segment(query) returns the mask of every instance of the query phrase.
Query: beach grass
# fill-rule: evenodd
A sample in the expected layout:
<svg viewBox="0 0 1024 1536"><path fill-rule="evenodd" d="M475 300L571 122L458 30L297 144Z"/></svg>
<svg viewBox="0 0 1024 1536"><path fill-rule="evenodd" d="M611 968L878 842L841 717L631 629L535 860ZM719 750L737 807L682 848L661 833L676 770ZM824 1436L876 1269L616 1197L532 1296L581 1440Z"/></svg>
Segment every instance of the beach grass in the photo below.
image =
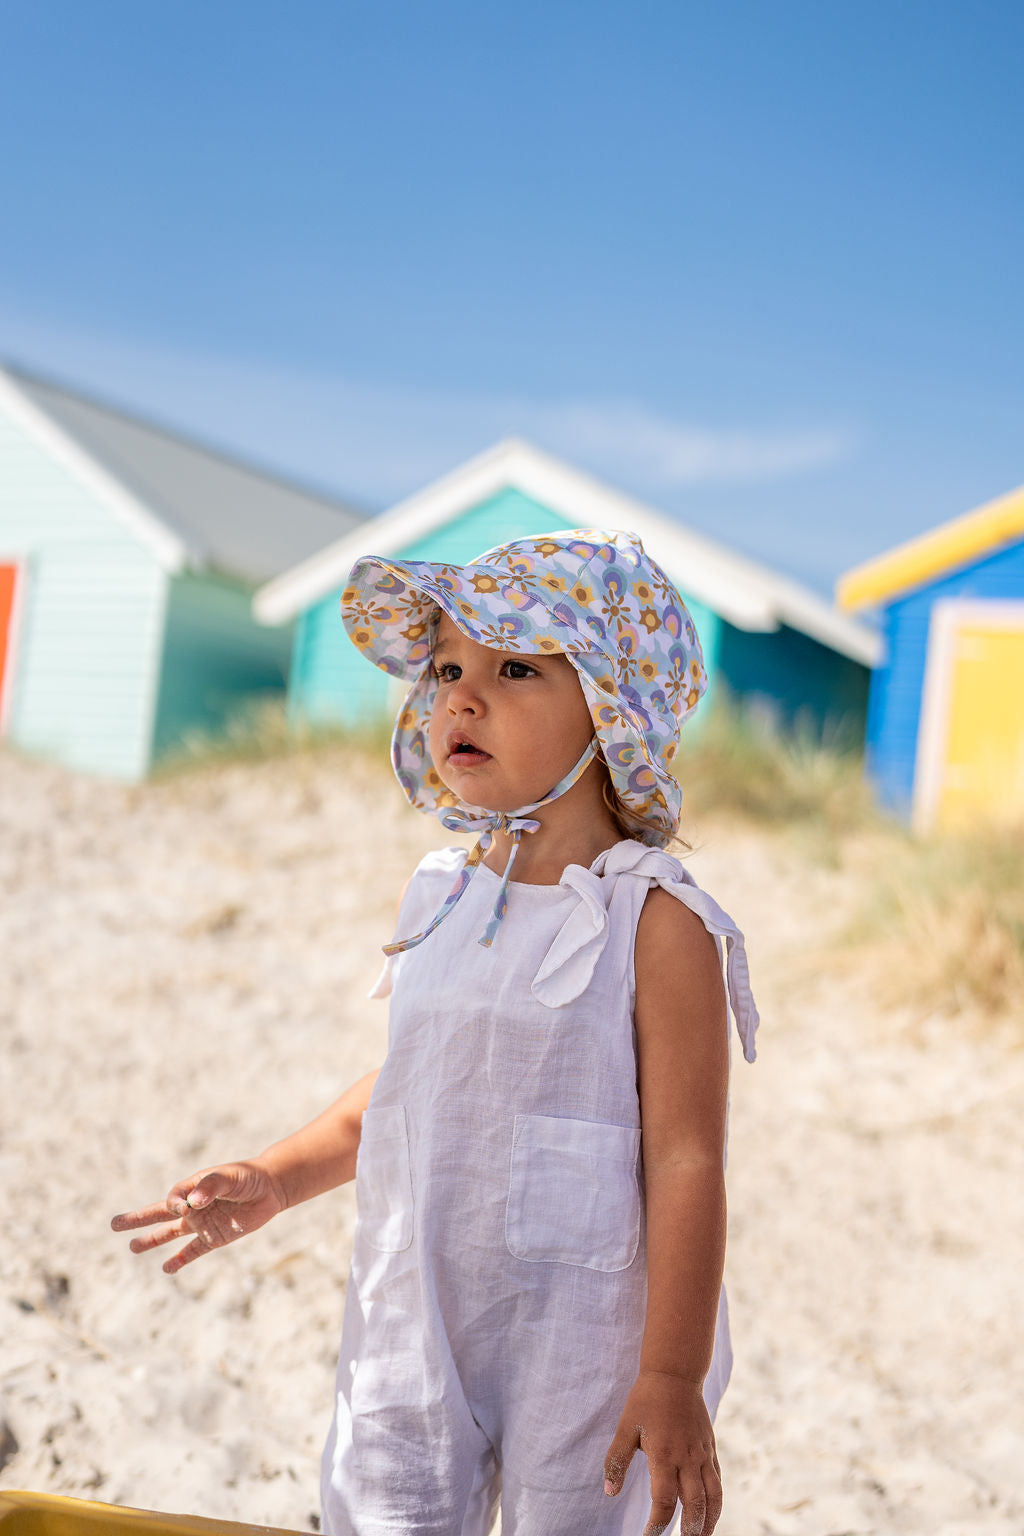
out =
<svg viewBox="0 0 1024 1536"><path fill-rule="evenodd" d="M850 914L829 957L857 969L880 1002L918 1012L967 1013L994 1019L1019 1018L1024 990L1024 824L984 821L960 831L935 831L921 837L877 807L861 754L844 723L821 732L806 724L784 731L763 715L727 701L717 701L700 731L684 738L674 766L683 784L687 820L729 815L795 844L811 861L839 871L848 882Z"/></svg>
<svg viewBox="0 0 1024 1536"><path fill-rule="evenodd" d="M1024 826L979 823L968 830L917 837L890 829L872 835L849 849L846 864L859 889L857 908L842 939L852 962L863 966L879 1001L916 1008L1021 1022L1024 987ZM1017 1031L1024 1046L1024 1026Z"/></svg>
<svg viewBox="0 0 1024 1536"><path fill-rule="evenodd" d="M763 713L719 697L698 731L685 735L673 766L684 787L684 837L720 818L735 820L785 841L812 864L838 872L846 881L850 916L829 955L836 963L858 967L871 990L883 1004L955 1014L968 1010L1002 1019L1019 1012L1024 980L1024 826L982 824L969 831L917 835L878 809L850 725L841 720L823 731L804 721L784 729ZM166 780L235 764L356 753L368 771L376 764L388 776L389 722L355 730L290 721L281 698L255 700L235 713L222 733L195 733L162 762L154 778Z"/></svg>
<svg viewBox="0 0 1024 1536"><path fill-rule="evenodd" d="M673 768L684 789L684 819L731 815L764 828L775 828L809 841L816 856L834 859L840 837L881 821L864 773L863 755L849 721L838 719L822 728L805 718L783 727L768 714L718 695L704 720L690 735L684 730Z"/></svg>
<svg viewBox="0 0 1024 1536"><path fill-rule="evenodd" d="M359 728L313 722L291 716L282 695L256 696L234 708L221 730L189 730L175 747L162 755L150 776L157 781L199 773L218 767L338 751L355 751L380 760L383 769L387 769L391 727L388 721L375 722Z"/></svg>

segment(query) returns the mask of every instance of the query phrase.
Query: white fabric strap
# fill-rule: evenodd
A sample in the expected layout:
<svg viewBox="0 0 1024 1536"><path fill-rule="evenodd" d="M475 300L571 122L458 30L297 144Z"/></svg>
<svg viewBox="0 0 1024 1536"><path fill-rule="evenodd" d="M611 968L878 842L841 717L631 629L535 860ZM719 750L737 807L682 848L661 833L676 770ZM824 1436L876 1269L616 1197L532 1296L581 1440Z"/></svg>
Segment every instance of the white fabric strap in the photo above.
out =
<svg viewBox="0 0 1024 1536"><path fill-rule="evenodd" d="M658 885L696 914L715 938L725 942L725 975L728 998L746 1061L751 1062L756 1058L755 1036L760 1018L751 991L743 934L714 899L698 887L689 872L673 856L633 841L617 844L591 871L577 865L568 865L559 884L573 890L580 899L554 939L532 983L532 994L548 1007L562 1007L579 996L588 985L608 939L609 927L605 901L614 883L606 877L635 876L653 886Z"/></svg>
<svg viewBox="0 0 1024 1536"><path fill-rule="evenodd" d="M596 738L592 737L574 766L544 798L513 812L494 812L479 808L441 808L437 814L445 828L458 832L480 832L478 841L470 852L446 898L432 920L421 932L383 946L383 953L389 957L419 945L435 931L459 902L492 843L495 832L500 831L510 835L511 846L492 913L478 942L489 949L497 936L507 908L509 883L523 832L536 833L543 823L531 817L531 813L559 798L576 784L596 756Z"/></svg>

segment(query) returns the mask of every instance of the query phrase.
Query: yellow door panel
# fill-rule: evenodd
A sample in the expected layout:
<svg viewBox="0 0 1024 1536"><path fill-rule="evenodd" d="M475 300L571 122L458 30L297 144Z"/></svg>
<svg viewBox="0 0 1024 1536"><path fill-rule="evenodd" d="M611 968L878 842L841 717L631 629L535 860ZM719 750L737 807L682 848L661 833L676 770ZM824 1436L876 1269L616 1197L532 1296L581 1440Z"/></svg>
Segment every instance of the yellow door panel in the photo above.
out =
<svg viewBox="0 0 1024 1536"><path fill-rule="evenodd" d="M981 815L999 820L1024 820L1024 630L966 621L958 628L951 669L949 718L938 819L946 828L961 825Z"/></svg>

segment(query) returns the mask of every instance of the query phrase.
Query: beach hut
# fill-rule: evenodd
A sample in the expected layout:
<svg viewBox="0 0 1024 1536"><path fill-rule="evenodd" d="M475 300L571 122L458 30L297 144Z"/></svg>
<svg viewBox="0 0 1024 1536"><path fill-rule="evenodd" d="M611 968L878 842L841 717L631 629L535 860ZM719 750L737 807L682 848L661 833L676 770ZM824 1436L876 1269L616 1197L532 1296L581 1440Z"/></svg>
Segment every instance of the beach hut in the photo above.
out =
<svg viewBox="0 0 1024 1536"><path fill-rule="evenodd" d="M837 601L846 611L879 610L886 655L872 677L867 728L868 768L882 802L922 831L965 824L982 814L1024 819L1024 490L1023 486L847 572L837 584Z"/></svg>
<svg viewBox="0 0 1024 1536"><path fill-rule="evenodd" d="M632 528L678 584L693 613L713 685L756 704L785 724L801 716L820 730L826 720L844 720L853 732L863 729L870 671L878 652L874 631L843 614L797 582L735 553L520 440L500 442L266 585L255 595L255 613L266 624L296 623L288 707L295 721L362 726L391 716L406 685L367 665L348 641L339 617L340 592L353 562L364 553L461 562L498 543L564 527Z"/></svg>
<svg viewBox="0 0 1024 1536"><path fill-rule="evenodd" d="M271 476L119 410L9 365L0 367L0 733L24 751L132 782L191 731L216 732L243 700L286 688L292 639L289 629L271 630L253 620L250 601L257 586L355 527L363 515L346 505Z"/></svg>

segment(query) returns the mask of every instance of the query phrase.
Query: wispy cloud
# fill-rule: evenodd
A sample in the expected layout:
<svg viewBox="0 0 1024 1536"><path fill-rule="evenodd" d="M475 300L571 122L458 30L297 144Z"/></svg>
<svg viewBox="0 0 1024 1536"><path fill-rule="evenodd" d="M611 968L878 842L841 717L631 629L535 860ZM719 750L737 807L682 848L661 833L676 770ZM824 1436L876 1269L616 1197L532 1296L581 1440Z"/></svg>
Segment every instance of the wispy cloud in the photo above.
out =
<svg viewBox="0 0 1024 1536"><path fill-rule="evenodd" d="M672 419L634 400L555 400L401 387L352 379L323 369L304 369L181 350L0 313L0 357L9 357L304 480L327 486L369 505L383 506L406 494L505 435L518 434L637 495L652 498L686 487L757 485L797 476L848 459L857 445L854 432L830 425L780 430L710 426Z"/></svg>
<svg viewBox="0 0 1024 1536"><path fill-rule="evenodd" d="M839 461L851 455L856 440L850 431L836 429L766 430L702 427L666 418L631 401L578 403L546 408L539 430L553 430L587 459L615 460L650 482L668 487L703 484L749 484L789 477Z"/></svg>

